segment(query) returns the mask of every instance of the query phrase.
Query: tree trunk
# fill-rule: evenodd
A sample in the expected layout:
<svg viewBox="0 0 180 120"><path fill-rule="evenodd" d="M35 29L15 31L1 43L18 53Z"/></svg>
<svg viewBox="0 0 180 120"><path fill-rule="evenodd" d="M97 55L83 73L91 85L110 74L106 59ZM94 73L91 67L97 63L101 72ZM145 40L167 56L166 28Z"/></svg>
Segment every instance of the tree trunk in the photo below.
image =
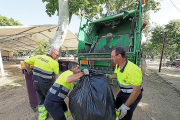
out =
<svg viewBox="0 0 180 120"><path fill-rule="evenodd" d="M64 41L68 30L69 18L69 11L68 0L58 0L59 4L59 13L58 24L57 28L56 33L51 43L51 47L55 48L60 51L60 50L62 47L62 45Z"/></svg>

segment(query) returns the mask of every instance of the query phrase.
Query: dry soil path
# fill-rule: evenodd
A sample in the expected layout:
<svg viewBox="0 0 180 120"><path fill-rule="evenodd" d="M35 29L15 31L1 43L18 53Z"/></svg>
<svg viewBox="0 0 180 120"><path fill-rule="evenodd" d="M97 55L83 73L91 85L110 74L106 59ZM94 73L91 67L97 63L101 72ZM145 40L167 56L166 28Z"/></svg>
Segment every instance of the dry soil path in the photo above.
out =
<svg viewBox="0 0 180 120"><path fill-rule="evenodd" d="M141 101L136 109L134 113L133 120L180 120L180 93L177 86L175 86L169 82L164 78L168 78L163 76L163 72L160 76L155 68L151 68L152 64L147 64L147 68L146 67L145 62L143 66L143 70L148 69L147 70L145 74L144 72L143 83L144 91L143 93L143 97ZM4 85L0 86L0 119L3 120L37 120L37 118L38 112L33 112L29 105L27 92L23 76L21 73L21 69L16 65L12 67L12 64L10 64L9 67L4 66L7 73L8 72L9 72L9 76L5 79L4 78L0 78L0 84L2 83L1 82L7 79L11 80L12 78L11 73L13 76L13 78L17 78L20 80L16 81L11 81L10 83L16 82L17 84ZM112 88L115 96L118 92L120 88ZM177 77L175 77L171 76L171 79L178 81ZM68 120L73 120L70 115L69 116ZM66 99L67 104L68 103L68 99ZM170 69L169 72L173 73ZM52 120L52 118L47 119ZM168 74L166 73L164 72L164 74Z"/></svg>

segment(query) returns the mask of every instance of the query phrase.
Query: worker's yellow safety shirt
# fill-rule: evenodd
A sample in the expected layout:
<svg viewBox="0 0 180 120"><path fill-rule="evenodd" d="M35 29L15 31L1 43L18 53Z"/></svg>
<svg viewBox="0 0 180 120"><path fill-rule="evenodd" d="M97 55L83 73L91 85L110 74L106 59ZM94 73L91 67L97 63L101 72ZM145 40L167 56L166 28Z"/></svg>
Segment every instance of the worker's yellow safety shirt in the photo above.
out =
<svg viewBox="0 0 180 120"><path fill-rule="evenodd" d="M64 72L58 77L58 79L54 82L61 85L67 88L67 89L71 89L71 88L73 84L74 83L67 83L67 78L72 75L73 75L73 72L69 70L68 70Z"/></svg>
<svg viewBox="0 0 180 120"><path fill-rule="evenodd" d="M45 55L37 55L28 59L25 60L26 63L30 65L34 65L33 72L33 80L44 82L49 82L53 80L55 74L58 75L59 73L59 65L57 61L52 58L49 54Z"/></svg>
<svg viewBox="0 0 180 120"><path fill-rule="evenodd" d="M67 83L67 78L72 75L73 75L73 72L69 70L68 70L64 72L58 77L58 78L49 90L49 92L47 94L46 98L52 100L50 101L54 101L58 102L64 100L66 97L73 84L74 83Z"/></svg>
<svg viewBox="0 0 180 120"><path fill-rule="evenodd" d="M142 74L141 70L138 66L131 62L126 59L126 62L123 68L121 70L118 64L116 64L116 67L114 73L118 74L117 75L117 79L122 92L127 93L132 93L133 91L133 89L131 85L137 86L141 86L141 90L142 88Z"/></svg>

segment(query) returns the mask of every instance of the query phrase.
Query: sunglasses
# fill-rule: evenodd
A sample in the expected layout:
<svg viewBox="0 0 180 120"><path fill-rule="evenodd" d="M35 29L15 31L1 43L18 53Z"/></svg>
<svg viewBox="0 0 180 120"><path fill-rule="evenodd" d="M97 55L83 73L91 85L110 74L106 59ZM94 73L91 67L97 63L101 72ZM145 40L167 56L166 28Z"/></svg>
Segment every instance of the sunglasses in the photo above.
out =
<svg viewBox="0 0 180 120"><path fill-rule="evenodd" d="M113 56L110 57L112 58L119 55L118 53L117 55Z"/></svg>
<svg viewBox="0 0 180 120"><path fill-rule="evenodd" d="M54 53L56 56L57 57L58 57L60 56Z"/></svg>

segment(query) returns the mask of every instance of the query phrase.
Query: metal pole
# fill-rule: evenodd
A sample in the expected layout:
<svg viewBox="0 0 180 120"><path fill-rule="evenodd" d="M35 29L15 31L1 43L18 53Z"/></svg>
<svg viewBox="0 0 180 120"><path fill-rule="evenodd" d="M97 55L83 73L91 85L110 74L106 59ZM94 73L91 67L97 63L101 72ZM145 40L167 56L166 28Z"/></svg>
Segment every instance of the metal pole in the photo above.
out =
<svg viewBox="0 0 180 120"><path fill-rule="evenodd" d="M1 72L1 76L4 77L5 76L4 71L4 69L2 59L1 52L1 48L0 51L0 62Z"/></svg>
<svg viewBox="0 0 180 120"><path fill-rule="evenodd" d="M165 42L166 37L166 33L165 31L164 36L163 45L162 50L160 63L159 68L159 73L161 70L161 66L163 55Z"/></svg>
<svg viewBox="0 0 180 120"><path fill-rule="evenodd" d="M67 60L67 56L68 52L67 51L67 47L66 50L66 62Z"/></svg>

